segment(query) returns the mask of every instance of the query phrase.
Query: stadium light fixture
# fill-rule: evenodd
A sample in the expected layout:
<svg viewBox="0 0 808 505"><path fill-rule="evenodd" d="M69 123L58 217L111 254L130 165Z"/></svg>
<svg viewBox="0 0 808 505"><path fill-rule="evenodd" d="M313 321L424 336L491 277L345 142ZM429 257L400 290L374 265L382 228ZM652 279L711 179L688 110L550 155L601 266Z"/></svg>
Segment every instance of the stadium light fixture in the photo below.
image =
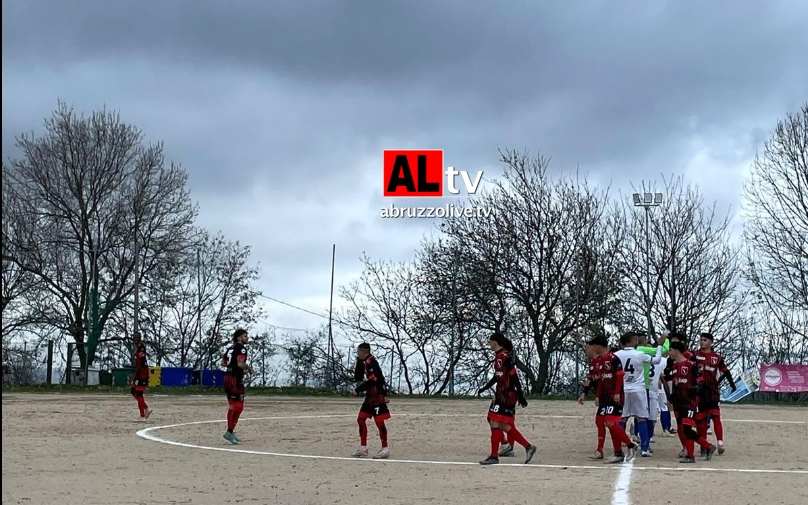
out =
<svg viewBox="0 0 808 505"><path fill-rule="evenodd" d="M653 207L660 206L663 202L663 193L657 192L658 193L645 192L643 193L633 193L633 202L635 206L642 207Z"/></svg>

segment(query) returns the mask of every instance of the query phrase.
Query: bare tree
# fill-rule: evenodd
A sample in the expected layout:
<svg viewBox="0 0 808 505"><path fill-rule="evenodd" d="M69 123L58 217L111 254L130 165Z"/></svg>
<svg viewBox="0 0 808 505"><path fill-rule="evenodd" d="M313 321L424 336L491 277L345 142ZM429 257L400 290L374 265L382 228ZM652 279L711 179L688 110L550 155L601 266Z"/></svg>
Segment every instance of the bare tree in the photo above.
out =
<svg viewBox="0 0 808 505"><path fill-rule="evenodd" d="M412 375L410 359L418 352L412 345L416 323L415 296L416 279L415 270L411 264L396 264L380 261L374 261L363 255L362 260L364 267L359 279L341 290L341 295L349 304L347 310L338 318L341 325L347 330L356 334L360 338L379 344L382 349L389 348L404 378L409 395L413 393L417 385Z"/></svg>
<svg viewBox="0 0 808 505"><path fill-rule="evenodd" d="M808 102L795 114L791 114L779 122L753 163L752 171L745 190L746 223L745 236L751 247L748 254L748 276L759 292L778 328L771 335L782 334L783 330L796 334L801 341L796 346L804 349L808 334ZM781 354L780 359L789 361L795 357Z"/></svg>
<svg viewBox="0 0 808 505"><path fill-rule="evenodd" d="M636 212L628 200L623 203L624 217L629 235L620 251L621 271L626 287L623 293L623 322L626 327L647 328L653 338L657 329L670 317L676 328L690 334L708 330L720 335L743 306L743 293L739 291L740 269L738 262L738 253L730 244L728 215L719 215L715 205L705 207L702 195L697 188L685 185L681 176L664 180L664 203L650 214L650 226L646 233L645 216ZM650 270L650 287L646 282L646 265ZM646 247L646 240L651 242L650 252ZM654 190L652 185L643 190Z"/></svg>
<svg viewBox="0 0 808 505"><path fill-rule="evenodd" d="M500 244L491 259L499 266L487 269L499 278L497 283L514 305L513 311L526 321L526 332L509 332L516 342L526 334L530 342L524 360L518 360L517 364L527 378L532 392L543 393L549 384L552 356L563 348L590 319L599 320L606 316L620 286L614 259L621 232L619 220L606 218L610 211L607 193L593 190L586 181L576 177L551 178L548 171L550 159L540 156L532 157L517 151L501 152L501 159L505 167L504 177L486 203L494 209L489 229L478 238Z"/></svg>
<svg viewBox="0 0 808 505"><path fill-rule="evenodd" d="M24 271L32 274L53 297L53 313L47 322L70 334L77 346L82 366L93 361L98 340L108 320L132 295L139 278L184 250L196 211L190 200L186 186L187 173L177 165L166 165L161 144L144 145L142 132L134 126L123 123L117 114L105 110L81 117L61 102L50 119L45 120L45 135L23 134L16 139L22 156L7 167L15 204L4 218L11 220L17 233L11 235L13 256L7 258Z"/></svg>

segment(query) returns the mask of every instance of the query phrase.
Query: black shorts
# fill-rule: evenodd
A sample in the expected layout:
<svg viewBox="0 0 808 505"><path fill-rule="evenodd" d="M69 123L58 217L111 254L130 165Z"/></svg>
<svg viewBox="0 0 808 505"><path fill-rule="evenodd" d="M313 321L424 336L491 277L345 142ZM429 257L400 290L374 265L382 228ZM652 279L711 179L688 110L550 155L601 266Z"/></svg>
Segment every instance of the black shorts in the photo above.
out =
<svg viewBox="0 0 808 505"><path fill-rule="evenodd" d="M365 400L362 405L360 409L360 413L365 415L365 417L372 417L380 419L387 419L391 417L391 416L387 403L372 404L367 400Z"/></svg>
<svg viewBox="0 0 808 505"><path fill-rule="evenodd" d="M612 404L607 404L603 405L599 405L596 412L596 416L615 416L622 417L622 413L623 409L622 405Z"/></svg>
<svg viewBox="0 0 808 505"><path fill-rule="evenodd" d="M135 378L132 382L132 386L135 387L147 387L149 384L149 379L139 379Z"/></svg>
<svg viewBox="0 0 808 505"><path fill-rule="evenodd" d="M695 420L699 418L700 409L696 406L690 405L674 405L674 410L676 417L677 421L688 419Z"/></svg>

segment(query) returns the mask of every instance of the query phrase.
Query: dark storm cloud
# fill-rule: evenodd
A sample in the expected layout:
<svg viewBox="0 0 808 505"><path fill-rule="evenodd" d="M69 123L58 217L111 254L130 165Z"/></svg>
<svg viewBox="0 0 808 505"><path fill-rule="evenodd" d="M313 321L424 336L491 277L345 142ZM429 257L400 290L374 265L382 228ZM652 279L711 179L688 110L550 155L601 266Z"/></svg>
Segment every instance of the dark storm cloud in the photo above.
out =
<svg viewBox="0 0 808 505"><path fill-rule="evenodd" d="M808 98L806 2L554 2L509 2L496 6L467 2L84 2L9 2L3 2L3 156L13 155L12 139L19 131L37 129L59 96L85 112L105 105L119 110L125 119L139 125L150 139L164 139L169 157L190 168L193 196L200 201L202 223L252 244L264 267L265 290L301 298L320 291L332 241L337 243L344 262L337 271L354 272L360 252L404 259L429 223L382 222L378 219L380 151L386 147L444 147L447 164L496 174L496 147L525 147L552 155L555 169L569 171L580 165L593 181L626 190L661 173L683 174L724 206L737 206L745 169L774 122Z"/></svg>

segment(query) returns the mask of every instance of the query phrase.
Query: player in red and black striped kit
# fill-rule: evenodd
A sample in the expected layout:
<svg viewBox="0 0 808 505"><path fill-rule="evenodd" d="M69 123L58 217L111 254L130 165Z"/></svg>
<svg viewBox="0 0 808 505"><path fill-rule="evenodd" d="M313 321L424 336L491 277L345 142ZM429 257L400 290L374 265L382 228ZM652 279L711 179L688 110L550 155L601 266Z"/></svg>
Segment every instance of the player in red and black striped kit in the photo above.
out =
<svg viewBox="0 0 808 505"><path fill-rule="evenodd" d="M517 403L526 406L527 402L523 394L516 369L512 357L513 344L501 332L494 332L489 339L489 347L495 352L494 367L495 374L489 382L477 392L480 394L496 384L495 395L490 405L487 417L491 431L491 451L488 458L479 462L483 465L498 464L499 448L501 442L507 437L514 442L525 447L526 453L525 465L529 463L535 455L537 448L532 444L520 433L515 424L515 412Z"/></svg>
<svg viewBox="0 0 808 505"><path fill-rule="evenodd" d="M588 373L582 383L583 389L578 399L578 403L582 406L588 393L592 390L596 390L600 376L599 358L594 351L590 342L585 347L586 354L590 362ZM595 454L589 458L595 460L602 460L606 434L605 418L597 415L597 409L596 411L595 421L597 432L597 444Z"/></svg>
<svg viewBox="0 0 808 505"><path fill-rule="evenodd" d="M380 366L370 351L370 344L361 342L357 349L357 360L355 368L355 381L359 383L355 389L357 394L365 393L365 397L357 418L360 438L360 447L351 455L355 457L368 457L367 440L368 431L366 422L368 418L373 418L377 427L381 443L381 448L373 458L380 459L389 458L390 452L388 445L388 433L385 421L391 417L388 406L386 383Z"/></svg>
<svg viewBox="0 0 808 505"><path fill-rule="evenodd" d="M152 411L148 406L145 400L144 394L149 382L149 368L147 362L146 345L138 336L135 341L135 371L130 390L131 393L137 402L140 414L141 421L146 421L150 416Z"/></svg>
<svg viewBox="0 0 808 505"><path fill-rule="evenodd" d="M716 353L712 349L714 338L711 333L700 333L700 349L694 353L701 375L700 379L703 385L700 397L700 411L701 417L698 422L699 434L706 438L709 420L713 422L718 448L718 454L724 454L723 426L720 415L720 382L724 377L728 380L732 390L735 391L736 386L731 373L726 365L722 356Z"/></svg>
<svg viewBox="0 0 808 505"><path fill-rule="evenodd" d="M244 407L245 386L244 381L244 373L253 371L247 363L247 350L245 346L248 342L248 334L246 330L239 328L233 333L233 344L224 355L222 364L227 367L224 379L224 389L228 400L227 429L222 437L233 445L240 443L240 439L235 435L234 431Z"/></svg>
<svg viewBox="0 0 808 505"><path fill-rule="evenodd" d="M698 425L701 415L699 411L700 395L699 397L700 379L699 365L688 359L685 354L687 350L685 344L681 341L673 341L670 345L669 353L672 363L670 371L666 373L665 379L671 391L670 397L672 402L677 423L679 437L684 449L680 463L695 463L694 446L697 442L704 452L705 459L710 460L716 448L708 442L705 435L699 432Z"/></svg>
<svg viewBox="0 0 808 505"><path fill-rule="evenodd" d="M636 454L638 446L629 438L621 424L623 403L623 369L620 359L609 350L608 342L605 336L598 336L588 341L589 351L592 355L590 370L590 375L588 379L589 388L595 388L597 398L596 425L598 429L598 450L592 459L601 459L603 446L605 439L605 428L609 431L613 445L614 457L607 463L619 463L632 460ZM624 455L622 445L627 445L627 451ZM583 398L579 398L579 403L583 404Z"/></svg>

